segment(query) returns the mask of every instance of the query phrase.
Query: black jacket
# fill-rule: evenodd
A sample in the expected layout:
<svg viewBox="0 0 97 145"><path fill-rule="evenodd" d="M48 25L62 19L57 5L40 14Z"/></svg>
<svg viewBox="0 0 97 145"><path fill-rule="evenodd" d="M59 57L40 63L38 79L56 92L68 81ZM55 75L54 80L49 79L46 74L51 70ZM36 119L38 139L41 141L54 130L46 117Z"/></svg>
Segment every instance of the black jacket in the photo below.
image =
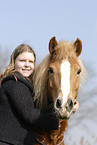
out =
<svg viewBox="0 0 97 145"><path fill-rule="evenodd" d="M0 140L3 141L17 145L33 145L35 139L34 132L34 127L39 127L49 129L58 129L58 120L55 116L55 115L51 113L47 113L46 111L41 111L37 109L36 110L34 106L33 95L33 90L32 86L29 81L25 78L23 78L20 74L16 73L14 78L14 75L11 75L3 79L0 90Z"/></svg>

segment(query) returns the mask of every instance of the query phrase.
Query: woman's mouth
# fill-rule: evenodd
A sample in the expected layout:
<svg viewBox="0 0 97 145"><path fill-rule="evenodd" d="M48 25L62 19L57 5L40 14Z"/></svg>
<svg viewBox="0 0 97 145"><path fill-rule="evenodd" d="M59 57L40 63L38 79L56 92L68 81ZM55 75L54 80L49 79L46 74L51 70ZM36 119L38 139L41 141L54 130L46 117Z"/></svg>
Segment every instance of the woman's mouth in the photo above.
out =
<svg viewBox="0 0 97 145"><path fill-rule="evenodd" d="M30 71L32 69L21 69L24 71Z"/></svg>

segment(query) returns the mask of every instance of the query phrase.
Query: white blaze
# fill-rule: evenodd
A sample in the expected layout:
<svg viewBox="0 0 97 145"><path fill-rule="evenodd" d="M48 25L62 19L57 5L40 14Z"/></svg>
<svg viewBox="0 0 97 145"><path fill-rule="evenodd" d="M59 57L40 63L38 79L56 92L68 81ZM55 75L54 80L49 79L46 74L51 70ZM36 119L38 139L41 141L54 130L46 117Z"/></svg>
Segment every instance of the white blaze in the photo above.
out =
<svg viewBox="0 0 97 145"><path fill-rule="evenodd" d="M61 69L61 89L63 96L62 95L63 99L62 97L62 103L63 105L67 102L68 96L70 92L70 65L69 61L65 61L67 60L63 61L62 60Z"/></svg>

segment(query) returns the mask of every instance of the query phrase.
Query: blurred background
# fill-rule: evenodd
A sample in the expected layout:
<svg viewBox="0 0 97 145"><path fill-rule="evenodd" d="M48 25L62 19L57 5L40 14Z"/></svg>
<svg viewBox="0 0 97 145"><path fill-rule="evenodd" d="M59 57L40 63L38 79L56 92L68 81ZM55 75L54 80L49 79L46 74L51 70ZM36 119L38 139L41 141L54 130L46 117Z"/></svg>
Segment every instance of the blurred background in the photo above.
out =
<svg viewBox="0 0 97 145"><path fill-rule="evenodd" d="M68 123L68 127L66 132L64 135L65 145L97 145L97 59L96 61L97 55L97 0L72 0L74 1L68 0L47 0L49 1L43 0L15 0L17 1L9 0L0 0L0 74L9 63L10 56L14 49L19 45L23 43L29 44L35 51L37 56L37 63L41 62L42 60L48 52L48 44L51 37L55 36L58 41L63 40L74 41L78 38L80 38L82 42L83 46L82 55L81 53L81 58L85 67L87 71L87 76L85 82L82 83L79 92L78 99L80 106L76 113L69 119Z"/></svg>

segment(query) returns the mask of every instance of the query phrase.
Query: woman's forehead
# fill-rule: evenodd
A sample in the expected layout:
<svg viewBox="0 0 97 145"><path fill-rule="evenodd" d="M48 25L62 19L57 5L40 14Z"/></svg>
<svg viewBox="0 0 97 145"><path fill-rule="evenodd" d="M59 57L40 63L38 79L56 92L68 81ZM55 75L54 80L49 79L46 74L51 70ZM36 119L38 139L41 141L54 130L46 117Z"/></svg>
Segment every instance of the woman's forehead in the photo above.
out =
<svg viewBox="0 0 97 145"><path fill-rule="evenodd" d="M34 54L30 52L24 52L20 54L19 54L17 58L22 59L20 58L25 59L29 59L34 60Z"/></svg>

